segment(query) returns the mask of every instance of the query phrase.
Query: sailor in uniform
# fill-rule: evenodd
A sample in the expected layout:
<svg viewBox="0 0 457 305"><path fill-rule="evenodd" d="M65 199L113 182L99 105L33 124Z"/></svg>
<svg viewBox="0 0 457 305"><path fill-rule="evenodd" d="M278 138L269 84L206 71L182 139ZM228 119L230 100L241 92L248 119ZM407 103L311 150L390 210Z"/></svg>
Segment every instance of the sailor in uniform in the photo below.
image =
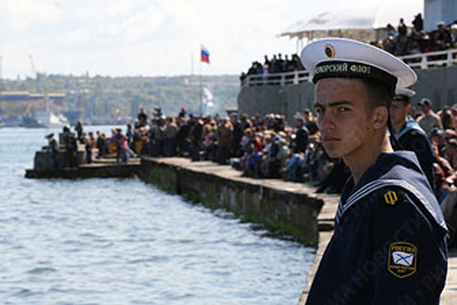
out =
<svg viewBox="0 0 457 305"><path fill-rule="evenodd" d="M314 41L302 49L301 60L307 70L311 72L315 86L315 108L323 145L331 158L342 158L351 171L351 176L344 187L336 216L335 231L322 258L309 292L306 304L311 305L342 304L439 304L440 295L445 283L447 268L446 226L436 199L414 153L407 151L394 152L388 137L389 108L397 86L407 88L417 80L415 72L399 59L378 48L353 40L333 38Z"/></svg>
<svg viewBox="0 0 457 305"><path fill-rule="evenodd" d="M435 189L433 164L435 159L431 141L429 137L416 121L409 115L411 110L410 97L415 95L415 91L405 88L397 88L390 109L390 114L392 126L395 132L395 137L400 145L398 149L412 151L416 154L421 167L425 174L432 188Z"/></svg>

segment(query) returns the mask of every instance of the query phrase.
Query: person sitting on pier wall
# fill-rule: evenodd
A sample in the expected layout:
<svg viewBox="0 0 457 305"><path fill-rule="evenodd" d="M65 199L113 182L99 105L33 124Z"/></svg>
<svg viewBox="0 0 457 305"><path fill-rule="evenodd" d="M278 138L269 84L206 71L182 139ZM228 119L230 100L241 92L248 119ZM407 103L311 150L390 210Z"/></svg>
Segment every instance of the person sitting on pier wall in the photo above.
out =
<svg viewBox="0 0 457 305"><path fill-rule="evenodd" d="M264 156L261 161L260 167L261 168L260 172L263 178L282 178L283 173L282 173L286 160L289 156L290 152L285 140L284 135L272 133L271 137L272 137L270 144L265 147L264 152Z"/></svg>
<svg viewBox="0 0 457 305"><path fill-rule="evenodd" d="M247 151L243 157L241 158L240 165L243 170L243 176L252 177L260 177L260 161L263 155L262 150L263 152L264 143L263 138L260 133L252 133L252 135L247 148Z"/></svg>

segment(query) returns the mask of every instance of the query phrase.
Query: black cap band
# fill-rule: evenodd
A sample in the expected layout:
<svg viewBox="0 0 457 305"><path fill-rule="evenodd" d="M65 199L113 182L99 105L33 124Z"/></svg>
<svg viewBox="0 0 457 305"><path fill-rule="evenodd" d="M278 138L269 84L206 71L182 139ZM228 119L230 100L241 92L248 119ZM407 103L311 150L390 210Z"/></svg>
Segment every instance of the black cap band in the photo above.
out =
<svg viewBox="0 0 457 305"><path fill-rule="evenodd" d="M406 104L409 104L410 103L410 99L409 96L402 94L396 94L393 99L395 101L402 101Z"/></svg>
<svg viewBox="0 0 457 305"><path fill-rule="evenodd" d="M314 72L313 83L315 83L320 79L333 77L354 78L359 78L371 80L384 85L388 88L390 92L394 95L397 82L397 77L380 69L373 66L362 63L345 61L326 61L316 65Z"/></svg>

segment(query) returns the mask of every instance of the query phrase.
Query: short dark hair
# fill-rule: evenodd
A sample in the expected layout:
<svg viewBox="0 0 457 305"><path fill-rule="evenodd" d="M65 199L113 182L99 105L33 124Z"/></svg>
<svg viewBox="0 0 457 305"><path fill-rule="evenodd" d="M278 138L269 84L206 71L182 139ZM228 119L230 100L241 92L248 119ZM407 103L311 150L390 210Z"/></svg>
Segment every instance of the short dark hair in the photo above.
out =
<svg viewBox="0 0 457 305"><path fill-rule="evenodd" d="M389 109L393 99L394 93L386 86L382 84L376 83L374 81L367 79L361 79L365 86L369 102L368 106L368 110L372 111L371 110L377 107L386 107Z"/></svg>

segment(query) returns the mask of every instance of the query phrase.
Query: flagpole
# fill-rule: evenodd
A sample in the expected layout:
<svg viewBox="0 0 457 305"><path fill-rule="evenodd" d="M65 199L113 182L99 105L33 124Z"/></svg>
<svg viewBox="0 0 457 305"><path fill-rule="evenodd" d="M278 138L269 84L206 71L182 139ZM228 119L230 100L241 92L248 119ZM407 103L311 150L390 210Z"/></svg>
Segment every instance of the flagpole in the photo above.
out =
<svg viewBox="0 0 457 305"><path fill-rule="evenodd" d="M201 117L203 117L203 92L202 75L202 63L200 59L200 78L199 76L200 82L200 99L201 113Z"/></svg>
<svg viewBox="0 0 457 305"><path fill-rule="evenodd" d="M194 51L191 51L191 59L190 57L191 63L191 76L195 75L194 74L194 60L193 62L194 55Z"/></svg>

